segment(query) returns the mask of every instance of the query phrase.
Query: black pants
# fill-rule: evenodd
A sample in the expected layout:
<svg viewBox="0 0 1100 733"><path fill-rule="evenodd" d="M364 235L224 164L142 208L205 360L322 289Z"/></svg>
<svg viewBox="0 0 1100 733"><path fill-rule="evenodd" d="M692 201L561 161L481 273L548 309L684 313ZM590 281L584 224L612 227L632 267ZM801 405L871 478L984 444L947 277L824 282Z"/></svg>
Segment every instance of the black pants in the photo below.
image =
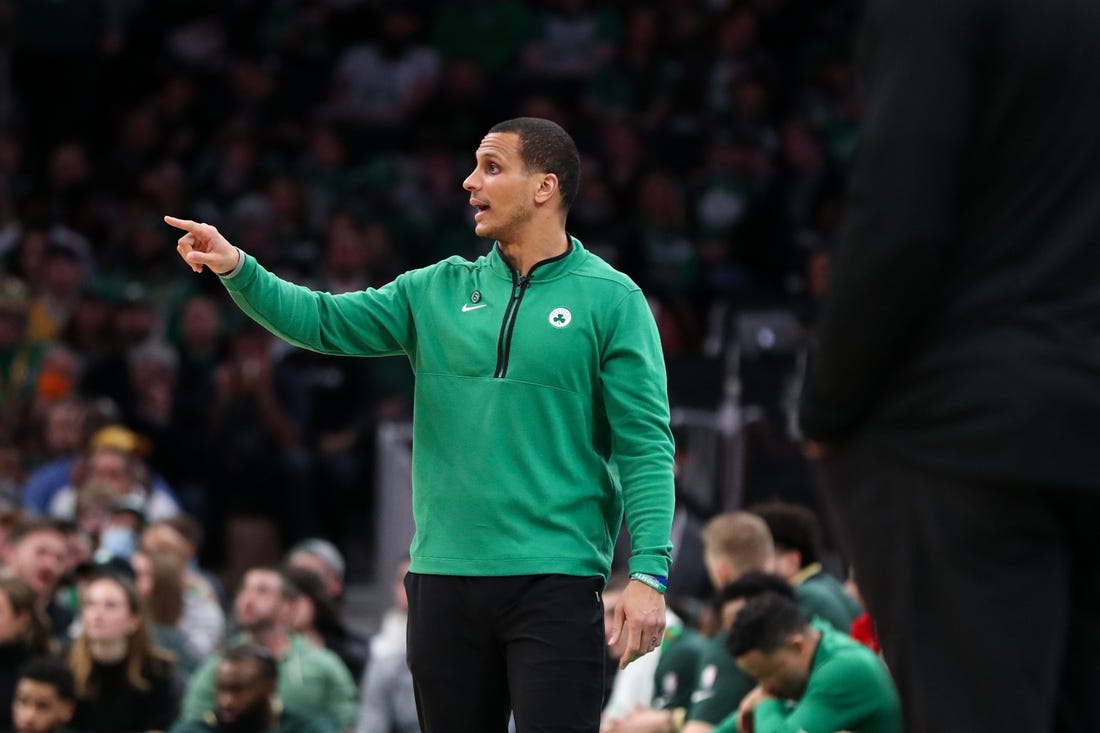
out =
<svg viewBox="0 0 1100 733"><path fill-rule="evenodd" d="M826 495L854 567L856 579L880 634L885 656L903 699L907 733L993 732L1100 731L1100 493L1059 491L1051 487L1027 489L977 485L936 476L890 462L857 441L823 463Z"/></svg>
<svg viewBox="0 0 1100 733"><path fill-rule="evenodd" d="M405 582L409 605L408 628L408 655L422 733L505 733L510 711L514 713L518 733L597 733L603 695L605 657L601 578L548 575L505 577L465 577L407 574Z"/></svg>

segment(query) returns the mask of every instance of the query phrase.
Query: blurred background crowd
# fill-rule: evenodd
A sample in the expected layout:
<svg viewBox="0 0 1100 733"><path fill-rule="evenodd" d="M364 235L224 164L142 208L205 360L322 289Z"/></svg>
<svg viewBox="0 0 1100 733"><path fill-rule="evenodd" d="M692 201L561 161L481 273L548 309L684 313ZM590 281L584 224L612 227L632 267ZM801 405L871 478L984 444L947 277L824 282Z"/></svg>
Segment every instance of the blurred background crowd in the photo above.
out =
<svg viewBox="0 0 1100 733"><path fill-rule="evenodd" d="M490 246L473 235L468 195L460 187L480 138L494 122L521 115L553 118L571 132L583 154L581 191L569 217L569 232L638 282L649 296L667 354L673 407L712 407L731 397L727 376L735 371L741 436L736 497L716 485L706 501L687 502L697 529L723 511L773 496L813 506L790 415L804 331L822 294L860 109L849 74L857 0L661 0L650 2L451 0L385 3L362 0L0 0L0 545L25 537L36 516L50 518L65 550L56 570L43 571L40 593L94 565L131 564L148 546L149 528L169 527L173 575L220 613L259 567L281 562L311 537L331 543L318 570L338 564L340 580L389 587L392 567L374 568L376 427L411 419L411 372L403 359L339 359L292 349L242 318L212 274L195 275L178 261L163 213L209 221L280 276L335 293L383 285L400 272L455 254L476 257ZM698 582L671 588L698 601L710 594L699 531L681 536L683 567L698 566ZM55 634L79 633L80 607L70 602L79 626L59 615ZM205 656L225 637L210 638L179 647ZM686 463L693 446L685 439L679 460ZM299 579L289 599L314 582Z"/></svg>
<svg viewBox="0 0 1100 733"><path fill-rule="evenodd" d="M338 292L383 284L400 272L456 253L474 257L488 248L472 234L471 211L461 185L480 137L495 121L518 115L548 116L572 131L583 154L583 184L569 221L570 232L637 281L650 296L670 363L672 403L715 404L721 385L682 365L720 357L730 313L775 308L804 324L824 286L845 164L853 145L859 106L849 78L854 2L785 0L598 3L582 0L373 3L350 0L5 0L0 5L0 496L9 504L71 518L77 505L71 498L61 515L49 508L60 485L101 480L89 470L89 439L101 426L123 425L132 475L208 527L204 562L225 564L225 526L233 516L267 516L277 528L264 541L283 544L322 533L341 545L369 530L374 425L409 416L410 371L402 359L346 360L293 351L242 320L210 273L196 276L178 262L164 212L209 221L278 273L312 287ZM802 491L797 455L781 416L784 388L773 369L745 379L742 400L770 408L743 468L777 454L747 485L762 495ZM755 347L790 347L782 329L756 334Z"/></svg>

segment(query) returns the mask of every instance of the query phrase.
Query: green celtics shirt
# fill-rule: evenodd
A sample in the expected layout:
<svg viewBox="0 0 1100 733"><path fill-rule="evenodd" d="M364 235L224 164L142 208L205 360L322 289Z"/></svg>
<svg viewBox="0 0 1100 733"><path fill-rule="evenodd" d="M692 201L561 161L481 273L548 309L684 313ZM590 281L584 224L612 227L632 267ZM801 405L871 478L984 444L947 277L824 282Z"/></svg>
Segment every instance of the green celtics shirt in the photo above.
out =
<svg viewBox="0 0 1100 733"><path fill-rule="evenodd" d="M731 712L735 712L743 697L755 687L755 683L742 671L726 648L727 630L706 640L700 658L695 687L691 695L687 721L696 720L715 725L727 717Z"/></svg>
<svg viewBox="0 0 1100 733"><path fill-rule="evenodd" d="M671 640L666 630L665 641L655 673L654 686L655 695L650 706L656 709L672 709L689 707L701 656L706 646L706 638L693 629L680 626L673 629Z"/></svg>
<svg viewBox="0 0 1100 733"><path fill-rule="evenodd" d="M829 622L835 629L847 633L850 629L851 623L861 612L859 605L845 591L842 584L831 575L823 571L819 563L814 563L801 571L792 581L797 602L804 615L810 619L819 618Z"/></svg>
<svg viewBox="0 0 1100 733"><path fill-rule="evenodd" d="M902 733L899 698L885 666L875 653L825 623L815 622L814 626L823 634L813 659L807 689L798 701L764 700L756 707L754 715L754 733L834 733L839 730L854 733ZM712 733L733 733L738 730L735 710Z"/></svg>

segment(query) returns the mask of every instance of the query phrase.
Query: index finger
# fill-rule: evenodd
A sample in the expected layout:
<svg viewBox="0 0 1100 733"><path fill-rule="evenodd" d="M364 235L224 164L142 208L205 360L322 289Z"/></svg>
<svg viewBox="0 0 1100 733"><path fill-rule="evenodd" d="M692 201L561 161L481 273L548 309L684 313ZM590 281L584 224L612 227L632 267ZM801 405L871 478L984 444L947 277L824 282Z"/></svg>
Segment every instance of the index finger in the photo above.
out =
<svg viewBox="0 0 1100 733"><path fill-rule="evenodd" d="M643 630L639 625L627 623L627 645L620 659L620 669L624 669L628 664L641 656Z"/></svg>
<svg viewBox="0 0 1100 733"><path fill-rule="evenodd" d="M197 222L190 220L176 218L171 216L166 215L163 217L165 222L171 226L185 231L192 232L199 226Z"/></svg>

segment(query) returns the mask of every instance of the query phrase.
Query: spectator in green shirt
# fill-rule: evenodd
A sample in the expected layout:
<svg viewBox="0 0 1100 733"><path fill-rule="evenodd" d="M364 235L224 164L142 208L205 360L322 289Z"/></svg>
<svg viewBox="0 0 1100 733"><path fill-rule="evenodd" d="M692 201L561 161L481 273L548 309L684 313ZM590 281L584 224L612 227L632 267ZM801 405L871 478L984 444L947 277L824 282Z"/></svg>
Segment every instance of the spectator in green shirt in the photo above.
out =
<svg viewBox="0 0 1100 733"><path fill-rule="evenodd" d="M775 572L789 582L794 588L800 608L810 618L818 617L827 621L840 631L849 632L852 623L862 612L859 603L846 592L841 582L825 571L821 563L823 541L821 524L816 513L805 505L779 501L773 501L750 507L750 511L764 519L772 536L775 549Z"/></svg>
<svg viewBox="0 0 1100 733"><path fill-rule="evenodd" d="M340 728L354 726L358 703L356 686L347 669L335 654L312 644L289 630L289 601L296 593L285 576L277 570L269 568L254 568L246 572L234 603L234 615L237 626L244 632L236 641L249 641L265 647L278 659L278 694L287 708L311 717L333 723ZM181 720L201 720L215 707L217 670L222 658L214 655L191 678L182 706Z"/></svg>
<svg viewBox="0 0 1100 733"><path fill-rule="evenodd" d="M241 643L228 650L217 665L216 676L215 709L203 716L202 720L186 720L178 722L169 733L203 733L219 731L249 731L253 733L335 733L335 727L312 716L308 716L283 709L277 695L279 664L274 655L265 647L250 643Z"/></svg>
<svg viewBox="0 0 1100 733"><path fill-rule="evenodd" d="M757 733L834 733L839 730L854 733L901 733L900 703L893 683L882 661L870 650L823 622L808 622L794 601L778 594L764 594L749 601L738 613L728 634L727 647L739 666L757 682L757 687L742 700L738 710L716 728L716 733L728 733L739 730Z"/></svg>

